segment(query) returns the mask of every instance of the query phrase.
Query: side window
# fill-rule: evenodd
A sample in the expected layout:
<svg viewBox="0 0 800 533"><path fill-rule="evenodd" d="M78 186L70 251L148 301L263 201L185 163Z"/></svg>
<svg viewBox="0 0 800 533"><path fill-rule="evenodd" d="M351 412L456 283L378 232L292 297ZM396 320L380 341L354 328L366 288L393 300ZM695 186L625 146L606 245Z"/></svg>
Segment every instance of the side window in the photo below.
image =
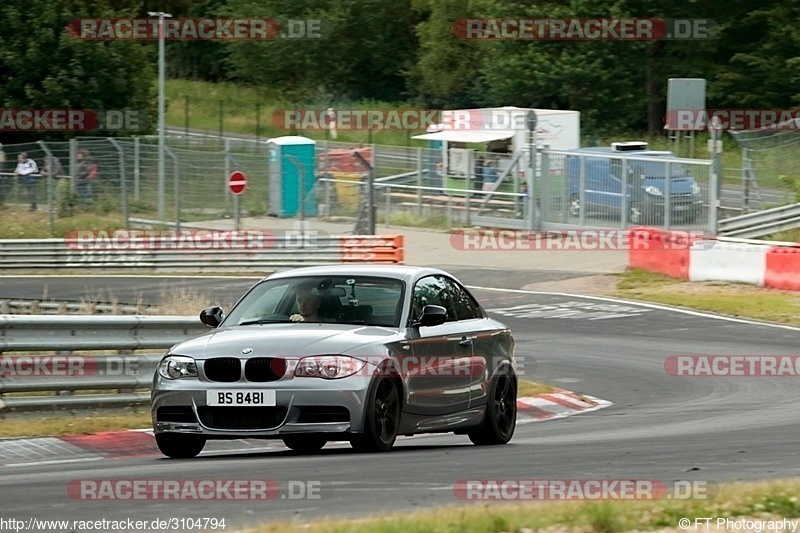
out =
<svg viewBox="0 0 800 533"><path fill-rule="evenodd" d="M447 311L447 322L453 321L457 320L445 280L439 276L428 276L419 280L414 287L412 302L411 320L414 321L421 315L422 310L425 305L438 305L444 307Z"/></svg>
<svg viewBox="0 0 800 533"><path fill-rule="evenodd" d="M479 318L483 317L480 307L471 295L456 281L448 278L446 281L451 295L454 309L458 320L466 320Z"/></svg>

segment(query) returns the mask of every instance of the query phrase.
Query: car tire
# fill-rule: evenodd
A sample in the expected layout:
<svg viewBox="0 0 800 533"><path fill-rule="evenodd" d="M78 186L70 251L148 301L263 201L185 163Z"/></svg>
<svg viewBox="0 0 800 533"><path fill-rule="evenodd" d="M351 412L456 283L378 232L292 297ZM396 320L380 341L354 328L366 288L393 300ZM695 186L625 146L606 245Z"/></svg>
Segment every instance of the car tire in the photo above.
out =
<svg viewBox="0 0 800 533"><path fill-rule="evenodd" d="M287 436L282 439L285 445L292 450L301 453L313 453L322 449L327 442L325 438L309 435L304 436L300 435L295 436Z"/></svg>
<svg viewBox="0 0 800 533"><path fill-rule="evenodd" d="M363 434L354 435L350 440L352 448L361 452L388 452L393 446L397 436L399 427L401 406L400 395L397 384L393 378L386 376L381 376L375 381L368 394L366 405L366 414Z"/></svg>
<svg viewBox="0 0 800 533"><path fill-rule="evenodd" d="M192 435L157 433L155 436L156 443L160 451L167 457L178 459L183 459L196 457L203 449L206 443L206 438L201 436Z"/></svg>
<svg viewBox="0 0 800 533"><path fill-rule="evenodd" d="M467 433L469 438L474 445L497 445L509 443L514 433L516 422L517 383L515 378L507 370L502 370L493 378L490 386L486 410L482 424Z"/></svg>

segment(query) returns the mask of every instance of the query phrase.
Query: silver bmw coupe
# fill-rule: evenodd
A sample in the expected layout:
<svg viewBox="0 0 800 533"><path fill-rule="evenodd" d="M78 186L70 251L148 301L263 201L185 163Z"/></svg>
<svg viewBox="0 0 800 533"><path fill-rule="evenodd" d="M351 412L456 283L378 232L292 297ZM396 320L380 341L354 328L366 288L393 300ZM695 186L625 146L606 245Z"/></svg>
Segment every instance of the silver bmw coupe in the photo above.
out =
<svg viewBox="0 0 800 533"><path fill-rule="evenodd" d="M315 452L331 441L348 441L358 451L389 451L399 435L440 432L464 433L477 445L505 444L513 437L516 420L517 379L513 336L505 325L489 317L479 303L459 281L442 270L407 266L371 266L340 265L304 268L274 274L255 284L226 315L219 306L204 310L199 318L212 329L206 334L173 346L160 363L153 381L151 411L157 445L167 457L190 458L200 453L208 439L265 438L282 439L287 447L301 453Z"/></svg>

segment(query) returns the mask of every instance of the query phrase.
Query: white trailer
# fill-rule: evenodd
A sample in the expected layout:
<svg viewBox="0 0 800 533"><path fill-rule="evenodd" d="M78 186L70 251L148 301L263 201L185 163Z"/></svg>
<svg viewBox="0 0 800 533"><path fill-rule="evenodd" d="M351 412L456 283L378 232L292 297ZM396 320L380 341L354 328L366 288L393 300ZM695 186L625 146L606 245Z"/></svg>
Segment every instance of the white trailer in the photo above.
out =
<svg viewBox="0 0 800 533"><path fill-rule="evenodd" d="M508 107L468 109L447 111L442 112L442 123L428 128L427 132L412 138L431 141L430 147L441 149L441 170L450 177L467 176L471 171L470 167L471 153L468 144L483 144L484 148L479 151L499 154L499 172L504 172L515 161L521 177L525 175L524 169L529 168L528 152L531 141L537 146L560 150L580 148L580 112L568 110L534 109L537 120L535 134L532 140L526 121L531 108Z"/></svg>

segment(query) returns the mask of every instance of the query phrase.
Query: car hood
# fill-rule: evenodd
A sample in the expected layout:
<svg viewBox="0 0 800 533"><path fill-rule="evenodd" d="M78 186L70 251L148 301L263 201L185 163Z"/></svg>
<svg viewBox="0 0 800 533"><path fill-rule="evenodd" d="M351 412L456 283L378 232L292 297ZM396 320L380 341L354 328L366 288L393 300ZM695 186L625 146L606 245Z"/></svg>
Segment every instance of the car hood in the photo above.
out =
<svg viewBox="0 0 800 533"><path fill-rule="evenodd" d="M269 324L227 327L212 331L205 335L177 344L169 351L173 354L186 355L198 359L226 356L247 357L272 356L299 356L346 353L374 343L383 344L397 340L399 330L385 327L321 324Z"/></svg>

